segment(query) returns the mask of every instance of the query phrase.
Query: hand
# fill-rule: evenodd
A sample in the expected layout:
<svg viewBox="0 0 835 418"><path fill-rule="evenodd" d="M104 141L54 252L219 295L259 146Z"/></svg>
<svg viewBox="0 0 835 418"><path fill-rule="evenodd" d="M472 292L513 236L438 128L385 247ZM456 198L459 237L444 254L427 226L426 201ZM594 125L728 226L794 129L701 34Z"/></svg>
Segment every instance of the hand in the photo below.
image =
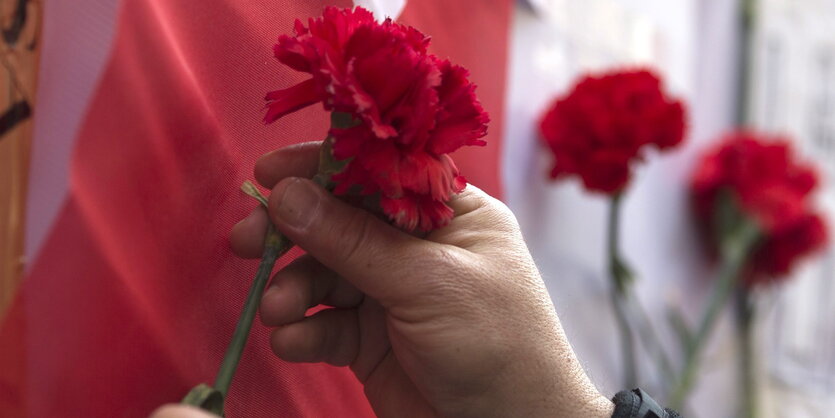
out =
<svg viewBox="0 0 835 418"><path fill-rule="evenodd" d="M165 405L159 408L151 414L150 418L218 418L217 416L208 412L202 410L195 407L177 404L168 404L170 405Z"/></svg>
<svg viewBox="0 0 835 418"><path fill-rule="evenodd" d="M380 417L423 416L489 417L493 416L610 417L614 405L599 393L585 375L564 334L542 280L525 245L513 214L500 202L471 185L449 203L457 214L448 226L420 238L402 232L364 210L349 205L306 179L316 173L319 143L305 143L263 155L255 167L256 180L272 190L267 211L260 207L233 228L231 239L233 250L242 257L260 258L268 218L284 234L308 253L276 273L261 302L261 319L265 325L275 327L271 337L272 348L278 357L291 362L324 362L338 366L349 366L363 385L370 404ZM307 309L321 304L333 307L306 317Z"/></svg>

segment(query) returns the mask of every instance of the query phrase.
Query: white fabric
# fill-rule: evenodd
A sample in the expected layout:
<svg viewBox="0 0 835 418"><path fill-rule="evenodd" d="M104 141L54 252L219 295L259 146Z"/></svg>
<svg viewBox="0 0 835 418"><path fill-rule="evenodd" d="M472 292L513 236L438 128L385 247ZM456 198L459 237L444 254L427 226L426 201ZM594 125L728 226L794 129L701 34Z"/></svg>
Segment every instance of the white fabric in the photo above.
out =
<svg viewBox="0 0 835 418"><path fill-rule="evenodd" d="M546 179L551 159L539 142L537 131L538 118L555 94L564 92L577 75L585 70L605 68L615 63L650 63L661 70L674 93L683 96L691 106L692 127L688 145L672 153L652 156L636 174L624 204L621 249L640 277L637 292L659 329L669 329L664 322L666 305L682 304L686 315L692 318L703 304L707 289L704 278L708 273L690 221L685 188L697 148L731 124L733 115L734 39L733 1L604 0L572 1L567 0L533 1L516 8L513 24L503 163L506 201L517 215L530 248L542 272L568 336L594 382L609 396L622 388L616 331L609 303L609 281L605 268L606 199L583 191L576 180L554 183ZM703 377L692 398L692 405L702 404L702 416L731 416L734 386L731 344L727 338L719 338L719 346L709 347ZM665 334L668 352L680 355L669 334ZM647 388L656 393L664 392L664 386L649 384ZM725 320L718 330L720 335L729 331Z"/></svg>
<svg viewBox="0 0 835 418"><path fill-rule="evenodd" d="M835 211L835 47L832 43L832 28L835 23L835 3L814 1L761 0L761 19L754 39L753 102L752 116L756 125L772 131L790 133L806 157L817 161L823 181L820 203L828 216L830 228L834 227ZM761 357L764 361L765 417L828 417L835 408L835 324L831 321L835 314L835 245L830 245L821 259L803 265L792 279L769 294L763 294L763 311L766 315L761 323Z"/></svg>
<svg viewBox="0 0 835 418"><path fill-rule="evenodd" d="M28 260L34 260L64 202L69 188L69 167L73 145L87 110L89 102L111 50L120 0L45 0L44 5L41 58L39 73L27 202L26 211L25 256Z"/></svg>
<svg viewBox="0 0 835 418"><path fill-rule="evenodd" d="M406 0L354 0L354 5L363 7L372 12L377 20L383 20L388 17L395 19L400 15L406 4Z"/></svg>

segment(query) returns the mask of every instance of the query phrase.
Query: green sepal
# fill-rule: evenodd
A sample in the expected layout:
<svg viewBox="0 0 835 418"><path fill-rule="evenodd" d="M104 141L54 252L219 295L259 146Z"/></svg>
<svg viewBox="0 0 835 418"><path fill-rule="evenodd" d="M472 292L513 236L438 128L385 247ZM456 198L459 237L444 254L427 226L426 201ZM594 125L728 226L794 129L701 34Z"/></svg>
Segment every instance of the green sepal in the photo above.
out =
<svg viewBox="0 0 835 418"><path fill-rule="evenodd" d="M261 194L254 184L247 180L241 185L241 190L246 194L254 198L260 202L265 208L268 207L268 202L266 197Z"/></svg>
<svg viewBox="0 0 835 418"><path fill-rule="evenodd" d="M334 186L331 177L335 174L342 172L351 159L338 160L334 157L333 150L333 146L334 138L330 133L321 146L319 156L319 168L317 173L313 179L319 185L328 190L332 190ZM331 129L347 129L357 125L361 122L355 119L351 114L342 112L331 112Z"/></svg>

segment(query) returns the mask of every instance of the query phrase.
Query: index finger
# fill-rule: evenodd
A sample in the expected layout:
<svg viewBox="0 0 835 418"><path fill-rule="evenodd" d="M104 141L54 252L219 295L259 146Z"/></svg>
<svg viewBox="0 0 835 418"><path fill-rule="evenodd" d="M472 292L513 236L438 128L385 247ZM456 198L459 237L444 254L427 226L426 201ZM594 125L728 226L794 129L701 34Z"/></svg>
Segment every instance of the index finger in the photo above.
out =
<svg viewBox="0 0 835 418"><path fill-rule="evenodd" d="M289 177L311 178L317 173L321 141L314 141L295 144L270 152L260 157L255 166L254 173L256 179L263 187L271 189L282 179Z"/></svg>

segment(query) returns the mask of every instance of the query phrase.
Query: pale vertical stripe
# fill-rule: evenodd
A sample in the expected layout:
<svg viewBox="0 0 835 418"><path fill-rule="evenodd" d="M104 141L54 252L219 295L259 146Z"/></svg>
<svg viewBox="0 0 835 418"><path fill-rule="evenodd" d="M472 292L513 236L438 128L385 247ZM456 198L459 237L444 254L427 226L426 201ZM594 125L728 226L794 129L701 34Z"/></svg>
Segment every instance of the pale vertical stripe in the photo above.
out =
<svg viewBox="0 0 835 418"><path fill-rule="evenodd" d="M400 15L407 2L406 0L354 0L354 5L362 7L372 12L377 20L383 20L388 17L395 19Z"/></svg>
<svg viewBox="0 0 835 418"><path fill-rule="evenodd" d="M43 43L39 76L39 85L34 116L34 131L26 214L25 255L28 260L27 270L36 256L67 196L69 189L69 171L73 145L84 118L88 105L107 62L116 31L119 0L45 0L42 39Z"/></svg>

